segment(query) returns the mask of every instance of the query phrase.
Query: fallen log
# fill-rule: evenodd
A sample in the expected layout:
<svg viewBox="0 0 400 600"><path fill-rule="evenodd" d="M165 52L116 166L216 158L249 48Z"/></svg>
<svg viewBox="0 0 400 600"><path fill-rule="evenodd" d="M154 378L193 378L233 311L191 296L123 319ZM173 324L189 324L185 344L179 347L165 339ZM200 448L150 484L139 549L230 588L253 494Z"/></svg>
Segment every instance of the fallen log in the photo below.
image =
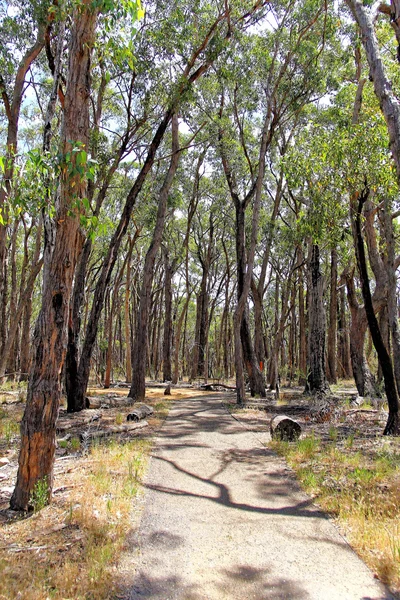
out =
<svg viewBox="0 0 400 600"><path fill-rule="evenodd" d="M122 407L129 405L129 399L126 397L106 395L102 396L90 397L86 398L86 407L89 409L94 409L105 408L103 409Z"/></svg>
<svg viewBox="0 0 400 600"><path fill-rule="evenodd" d="M56 428L57 432L62 432L74 428L80 427L101 419L102 416L100 412L88 411L89 410L84 410L79 413L69 413L68 416L63 416L59 418L56 424Z"/></svg>
<svg viewBox="0 0 400 600"><path fill-rule="evenodd" d="M152 414L153 414L154 410L153 408L147 405L143 404L138 406L132 411L132 412L127 415L127 421L132 421L137 422L146 417Z"/></svg>
<svg viewBox="0 0 400 600"><path fill-rule="evenodd" d="M300 424L296 421L285 415L277 415L271 420L270 427L270 431L272 439L276 440L285 441L296 441L300 436L301 432L301 428Z"/></svg>
<svg viewBox="0 0 400 600"><path fill-rule="evenodd" d="M111 435L115 434L128 433L135 430L143 428L148 427L147 421L142 421L139 423L134 423L123 425L106 427L108 429L100 430L87 431L80 434L80 438L81 442L87 442L92 441L96 439L105 438Z"/></svg>
<svg viewBox="0 0 400 600"><path fill-rule="evenodd" d="M229 390L236 391L236 387L235 386L231 386L220 383L214 383L210 384L202 384L199 388L205 391L221 391L221 389L225 390Z"/></svg>

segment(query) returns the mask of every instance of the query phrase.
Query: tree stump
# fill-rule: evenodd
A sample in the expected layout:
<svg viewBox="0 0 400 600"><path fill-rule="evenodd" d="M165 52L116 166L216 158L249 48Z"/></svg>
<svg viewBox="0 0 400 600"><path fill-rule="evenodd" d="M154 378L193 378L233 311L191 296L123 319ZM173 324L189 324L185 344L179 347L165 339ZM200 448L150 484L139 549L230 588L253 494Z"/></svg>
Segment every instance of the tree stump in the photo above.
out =
<svg viewBox="0 0 400 600"><path fill-rule="evenodd" d="M296 441L299 437L301 433L301 428L300 424L289 417L285 415L276 415L271 421L270 426L270 430L271 436L273 440L288 441Z"/></svg>

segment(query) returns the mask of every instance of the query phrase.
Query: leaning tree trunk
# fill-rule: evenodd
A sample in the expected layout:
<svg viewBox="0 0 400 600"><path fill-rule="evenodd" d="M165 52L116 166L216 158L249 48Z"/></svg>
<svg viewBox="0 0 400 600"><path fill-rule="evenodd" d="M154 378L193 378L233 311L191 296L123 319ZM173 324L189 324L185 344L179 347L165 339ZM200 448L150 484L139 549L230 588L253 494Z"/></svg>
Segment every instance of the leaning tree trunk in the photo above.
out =
<svg viewBox="0 0 400 600"><path fill-rule="evenodd" d="M353 209L355 214L356 250L357 263L360 275L361 286L369 328L374 346L377 353L379 362L381 366L384 379L384 383L389 409L389 413L387 423L383 433L385 435L400 435L399 401L391 359L383 340L374 309L370 289L361 224L362 208L369 195L369 188L366 188L359 196L357 207L354 202Z"/></svg>
<svg viewBox="0 0 400 600"><path fill-rule="evenodd" d="M400 394L400 332L398 318L397 293L396 294L397 280L395 258L395 243L390 203L386 199L383 217L387 249L388 292L387 297L388 316L393 352L394 370L398 394Z"/></svg>
<svg viewBox="0 0 400 600"><path fill-rule="evenodd" d="M345 0L350 9L361 31L361 37L368 63L370 77L373 81L374 91L385 119L389 137L389 145L396 169L398 182L400 182L400 102L394 93L392 84L385 69L384 63L381 57L377 38L374 27L375 15L371 14L369 7L365 6L358 0ZM395 10L396 17L392 13L394 5L398 3L392 1L389 13L397 35L396 26L398 30L398 5ZM379 3L374 3L373 8L374 10Z"/></svg>
<svg viewBox="0 0 400 600"><path fill-rule="evenodd" d="M18 510L28 510L32 492L38 482L42 482L47 487L47 499L50 500L53 483L53 473L56 433L55 425L58 414L60 398L60 376L64 360L66 337L66 328L73 277L77 259L82 243L75 198L85 197L86 185L79 175L70 175L65 169L60 182L60 195L57 210L54 248L43 284L42 306L35 329L34 351L25 411L21 426L21 445L17 483L11 499L11 508ZM70 43L68 76L64 108L64 118L61 149L64 157L68 154L72 165L76 159L72 144L80 143L87 148L89 127L90 69L90 59L95 33L97 11L93 9L90 0L84 0L75 11Z"/></svg>
<svg viewBox="0 0 400 600"><path fill-rule="evenodd" d="M326 393L329 389L325 373L325 337L326 329L325 312L323 299L324 295L324 282L323 277L320 271L320 253L318 245L313 244L311 254L309 280L310 287L309 292L309 348L308 346L309 369L307 381L308 391L312 393Z"/></svg>

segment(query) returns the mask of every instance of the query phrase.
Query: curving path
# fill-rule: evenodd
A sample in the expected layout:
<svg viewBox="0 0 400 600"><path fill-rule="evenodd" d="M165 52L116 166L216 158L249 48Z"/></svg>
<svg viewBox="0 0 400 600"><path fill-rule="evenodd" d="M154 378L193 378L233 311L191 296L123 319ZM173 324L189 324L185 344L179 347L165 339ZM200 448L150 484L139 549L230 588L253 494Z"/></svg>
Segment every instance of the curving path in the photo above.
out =
<svg viewBox="0 0 400 600"><path fill-rule="evenodd" d="M137 553L133 585L122 591L118 598L172 600L291 600L373 600L394 598L374 577L339 534L332 522L313 505L311 501L299 488L293 476L283 462L261 444L258 434L253 434L232 418L221 404L220 397L209 396L179 401L171 411L156 441L146 482L145 505L138 534L132 542L131 551Z"/></svg>

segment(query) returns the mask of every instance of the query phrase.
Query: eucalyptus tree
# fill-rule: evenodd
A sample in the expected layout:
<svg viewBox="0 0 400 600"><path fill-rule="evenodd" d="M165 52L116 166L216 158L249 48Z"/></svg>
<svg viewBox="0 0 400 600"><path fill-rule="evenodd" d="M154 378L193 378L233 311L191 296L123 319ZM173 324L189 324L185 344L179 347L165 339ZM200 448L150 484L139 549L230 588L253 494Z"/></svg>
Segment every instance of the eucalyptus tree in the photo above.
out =
<svg viewBox="0 0 400 600"><path fill-rule="evenodd" d="M245 401L242 363L244 355L250 379L252 394L265 394L263 379L255 356L250 337L246 333L246 306L253 273L254 259L257 245L259 216L262 203L266 156L271 150L279 127L286 127L299 111L318 94L324 93L326 86L325 68L321 56L335 29L333 20L327 12L325 3L270 3L270 20L274 25L259 33L251 33L242 37L243 49L240 57L229 71L223 71L220 78L222 87L219 117L219 150L229 192L235 208L237 223L237 256L238 302L234 320L235 326L235 364L237 375L238 403ZM250 241L246 249L245 222L246 209L252 205L252 223ZM239 70L242 82L244 78L250 86L237 85Z"/></svg>
<svg viewBox="0 0 400 600"><path fill-rule="evenodd" d="M43 287L42 306L35 330L34 351L25 412L21 425L21 445L17 483L11 499L11 507L20 510L28 510L31 492L39 480L47 484L49 501L52 488L55 445L55 424L58 413L60 394L60 372L63 364L66 327L73 276L78 255L82 245L79 217L79 201L85 197L87 181L80 168L86 162L89 132L89 105L90 57L94 40L98 10L87 0L74 9L69 51L69 67L63 114L64 120L61 135L61 151L63 158L60 176L60 190L57 208L54 244L51 254L51 264L47 265Z"/></svg>
<svg viewBox="0 0 400 600"><path fill-rule="evenodd" d="M148 329L150 298L153 280L154 269L156 258L161 246L165 221L167 213L168 198L178 165L179 157L178 118L175 113L172 120L172 142L170 162L161 186L157 192L158 198L157 214L151 241L146 254L143 272L143 279L140 291L140 298L139 309L136 324L135 336L132 345L132 383L129 394L134 400L145 398L145 379L147 363ZM171 296L171 280L168 276L169 270L168 254L166 251L165 272L165 290L169 300Z"/></svg>
<svg viewBox="0 0 400 600"><path fill-rule="evenodd" d="M308 314L307 390L313 393L326 393L329 389L325 364L326 346L326 322L325 303L326 279L322 271L321 252L325 252L337 247L348 214L347 207L343 204L340 191L341 173L335 169L335 158L328 159L336 132L332 134L328 123L323 121L324 110L313 107L307 113L308 120L306 128L298 132L294 139L295 143L284 160L285 172L288 182L289 197L294 205L298 242L301 238L305 239L308 247L307 268ZM332 286L336 289L337 281L335 276Z"/></svg>
<svg viewBox="0 0 400 600"><path fill-rule="evenodd" d="M28 89L27 76L34 63L48 42L57 10L56 5L51 2L18 2L11 4L7 2L2 4L0 16L0 92L6 125L4 152L0 158L0 174L1 178L0 193L0 340L1 365L0 374L4 374L7 359L15 337L15 326L10 333L7 329L7 233L10 219L12 219L12 207L15 203L17 194L15 176L18 147L21 108ZM25 293L20 295L18 314L20 318L31 292L29 285ZM30 282L37 274L36 268L32 268Z"/></svg>
<svg viewBox="0 0 400 600"><path fill-rule="evenodd" d="M366 5L357 0L345 0L360 30L364 49L369 68L369 75L373 83L375 94L379 102L380 108L385 119L389 140L389 147L396 170L398 183L400 179L400 103L393 87L393 83L383 56L384 48L380 47L377 31L379 24L378 14L384 15L386 22L390 17L390 24L394 31L397 44L397 59L399 55L400 30L398 25L399 3L394 0L389 5L385 3ZM370 329L384 375L385 389L389 406L389 416L384 434L399 434L400 429L399 414L399 387L395 382L395 375L390 358L385 350L380 331L375 321L375 317L370 297L369 284L364 262L362 232L358 229L358 225L363 204L362 200L367 199L371 192L367 175L364 188L360 188L354 198L355 236L358 262L362 284L363 296ZM396 349L396 359L400 358L400 352L398 326L393 289L389 302L392 337L393 343ZM391 281L392 287L395 280L393 265L393 252L391 247ZM387 227L391 221L387 214ZM389 232L388 241L392 237Z"/></svg>
<svg viewBox="0 0 400 600"><path fill-rule="evenodd" d="M203 74L207 72L217 56L223 51L231 35L232 29L245 26L252 22L253 16L262 10L264 2L259 2L255 5L239 3L219 8L211 5L193 6L192 20L188 22L187 6L183 7L178 3L165 20L159 20L159 10L165 10L163 2L148 2L146 15L149 20L149 31L143 30L159 50L155 55L156 73L160 86L165 89L154 110L155 116L160 118L153 134L149 132L146 157L140 163L139 173L127 196L124 208L103 263L96 287L75 385L71 386L70 395L75 404L73 410L80 410L84 405L84 398L90 371L90 358L97 331L105 293L121 242L126 232L132 211L145 180L153 165L157 151L174 114L179 113L180 106L189 98L193 85ZM173 48L165 44L173 28L175 32ZM193 35L187 43L189 30ZM199 29L199 17L202 23Z"/></svg>

